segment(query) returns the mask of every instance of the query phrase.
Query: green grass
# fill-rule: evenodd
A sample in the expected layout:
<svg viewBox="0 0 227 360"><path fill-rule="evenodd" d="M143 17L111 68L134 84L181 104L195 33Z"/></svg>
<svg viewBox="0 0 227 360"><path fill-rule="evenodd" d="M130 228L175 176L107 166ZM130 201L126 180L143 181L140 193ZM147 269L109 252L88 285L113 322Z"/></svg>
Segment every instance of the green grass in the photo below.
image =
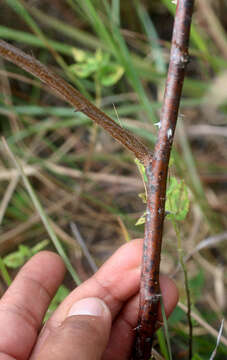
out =
<svg viewBox="0 0 227 360"><path fill-rule="evenodd" d="M71 264L81 267L81 254L70 232L69 224L74 221L79 227L97 264L101 264L125 239L119 220L127 228L130 238L143 237L143 226L135 226L136 221L144 211L144 205L138 196L143 190L143 185L139 186L140 177L133 158L100 129L95 129L90 120L81 113L77 113L38 81L11 64L3 62L0 75L3 79L3 90L0 96L0 129L17 160L25 185L20 181L9 197L6 208L0 209L4 214L1 226L0 258L0 271L6 285L11 281L11 269L4 264L4 256L22 251L17 245L24 244L31 249L45 241L48 235L54 241L46 246L53 251L56 246L62 255L75 281L79 284L79 277ZM35 56L66 78L93 102L100 101L102 109L118 122L113 103L123 126L141 137L152 149L156 140L157 128L153 124L158 122L167 67L170 44L171 20L176 7L169 1L147 2L145 7L140 1L70 0L61 3L54 13L46 0L37 8L18 0L6 0L3 10L7 13L7 20L2 16L0 27L0 38L11 41ZM226 224L224 213L225 209L226 191L222 181L213 183L206 180L207 174L226 176L226 161L223 138L205 136L193 138L189 136L190 125L213 124L225 127L227 120L209 119L205 112L207 91L214 84L216 76L227 70L226 60L209 33L201 23L196 12L192 29L190 51L192 58L185 81L180 112L184 114L179 123L173 150L173 162L170 175L184 180L190 191L190 211L186 219L180 223L181 245L185 255L207 236L223 231ZM215 269L226 262L224 242L216 246L215 253L208 249L193 257L185 266L192 298L192 310L211 327L218 329L224 310L219 302L217 307L211 307L217 299ZM84 79L76 76L69 68L75 62L72 49L82 49L90 56L94 56L97 48L110 55L110 61L124 68L124 76L112 87L102 87L97 92L96 74ZM170 339L173 359L187 359L188 330L186 314L178 307L170 318L167 344L162 331L158 332L156 348L166 360L172 357L168 353ZM216 344L216 336L192 318L194 331L193 344L194 359L209 359ZM176 236L170 223L166 219L161 270L165 273L174 273L178 263ZM0 160L0 192L3 200L8 185L15 176L11 170L15 166L10 162L5 150L1 147ZM180 301L186 305L183 274L179 270L175 276L180 292ZM217 360L227 357L227 346L221 342L216 355ZM221 278L221 287L226 288L226 275ZM66 295L68 291L61 291L57 303ZM222 104L222 115L226 115L226 104ZM35 213L34 205L42 218L42 223ZM95 179L96 174L104 176L100 182ZM76 177L69 173L67 169L78 172ZM162 27L163 17L166 22L165 32ZM60 166L56 171L49 164ZM122 178L122 183L116 182L117 177ZM68 289L74 288L69 280ZM89 275L85 266L82 271ZM220 114L215 110L218 119Z"/></svg>

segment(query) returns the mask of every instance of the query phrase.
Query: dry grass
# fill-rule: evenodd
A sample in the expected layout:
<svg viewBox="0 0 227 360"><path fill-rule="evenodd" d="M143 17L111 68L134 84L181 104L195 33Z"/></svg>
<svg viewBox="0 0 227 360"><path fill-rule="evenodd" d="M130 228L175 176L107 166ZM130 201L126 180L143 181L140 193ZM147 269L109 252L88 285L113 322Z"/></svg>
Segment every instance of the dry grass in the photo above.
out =
<svg viewBox="0 0 227 360"><path fill-rule="evenodd" d="M144 205L138 195L144 188L132 157L104 132L94 127L87 118L69 108L43 85L8 63L0 61L0 129L15 155L20 159L25 173L29 178L43 207L51 219L52 226L82 280L86 279L92 272L88 263L70 229L70 223L75 222L94 262L99 266L128 238L143 237L143 226L136 227L135 222L144 210ZM226 234L226 219L227 201L226 112L226 35L227 23L223 15L226 11L226 3L222 1L198 1L194 19L195 27L191 45L192 60L189 66L181 109L181 122L175 138L174 162L170 174L184 179L190 189L190 212L181 227L181 234L193 304L194 352L203 359L208 359L214 349L220 322L226 313ZM131 129L152 148L157 130L151 121L158 118L165 74L160 72L159 64L155 62L149 42L130 1L122 1L121 16L121 33L130 49L130 58L127 63L127 53L122 55L123 48L112 49L114 40L109 25L111 20L97 0L97 16L101 18L113 41L109 47L104 32L98 31L90 18L83 15L85 11L73 11L68 2L56 1L54 5L42 0L42 4L34 3L34 8L28 6L27 10L37 26L37 32L25 18L14 12L7 2L0 2L1 10L0 36L12 41L68 77L68 70L56 63L56 57L61 56L67 66L74 62L71 52L72 47L82 48L92 54L97 46L112 54L110 58L124 67L125 75L115 86L106 88L100 85L95 77L85 79L71 78L72 82L115 118L114 103L123 126ZM1 225L0 252L2 257L18 249L18 245L23 243L30 247L47 238L47 234L16 171L2 146L0 150L0 221ZM174 277L180 289L181 303L170 320L170 329L175 359L187 359L187 324L185 314L185 296L182 272L179 268L175 233L171 224L166 221L161 270ZM160 2L145 2L146 8L157 31L160 55L166 64L168 57L172 18L167 7L167 0ZM227 329L225 324L220 346L215 359L223 359L227 354ZM150 115L146 100L149 99L154 112ZM4 281L0 279L0 290L2 294L6 287ZM49 21L36 10L48 13ZM210 236L214 242L204 241L201 249L200 243ZM61 22L62 27L58 24L54 27L54 18ZM65 280L69 288L73 285L70 279ZM138 78L130 79L133 70ZM210 16L204 16L204 10L209 12ZM140 88L144 86L146 97Z"/></svg>

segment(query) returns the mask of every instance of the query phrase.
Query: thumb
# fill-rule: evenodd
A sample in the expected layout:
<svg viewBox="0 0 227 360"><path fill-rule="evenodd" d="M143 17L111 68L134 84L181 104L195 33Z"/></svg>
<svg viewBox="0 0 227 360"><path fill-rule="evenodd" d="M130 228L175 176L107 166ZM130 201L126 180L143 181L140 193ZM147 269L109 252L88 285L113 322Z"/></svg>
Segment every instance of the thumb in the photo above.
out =
<svg viewBox="0 0 227 360"><path fill-rule="evenodd" d="M108 343L111 325L111 316L110 311L105 303L101 299L92 297L94 298L85 298L73 304L66 318L60 326L49 332L48 336L42 347L35 358L41 360L73 360L77 359L84 360L100 360L105 349Z"/></svg>

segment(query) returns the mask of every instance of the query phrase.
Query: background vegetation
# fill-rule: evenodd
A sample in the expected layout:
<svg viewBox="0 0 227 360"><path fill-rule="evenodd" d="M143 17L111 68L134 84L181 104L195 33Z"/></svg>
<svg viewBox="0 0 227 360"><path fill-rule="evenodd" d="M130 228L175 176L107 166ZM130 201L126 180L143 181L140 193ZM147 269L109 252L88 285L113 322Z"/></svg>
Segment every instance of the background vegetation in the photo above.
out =
<svg viewBox="0 0 227 360"><path fill-rule="evenodd" d="M143 183L134 160L130 154L83 115L68 106L41 83L13 65L0 59L0 129L23 168L46 212L50 216L51 226L64 248L81 282L91 275L92 267L78 242L86 244L96 266L100 266L111 253L124 242L136 237L143 237L143 225L134 225L143 213L145 205L138 194L143 193ZM194 359L210 359L217 340L217 331L226 312L226 249L227 171L226 143L227 131L226 123L227 103L226 87L227 77L227 41L226 0L197 0L191 37L191 58L185 82L178 126L170 169L170 175L183 180L189 191L190 209L186 219L179 224L180 237L177 242L174 229L170 221L166 220L161 270L174 278L178 285L181 297L179 305L169 320L169 328L173 359L186 359L188 350L188 328L183 273L179 265L179 251L183 254L189 282L192 301L193 341ZM7 40L36 57L62 75L124 127L129 129L142 138L152 149L155 140L167 68L175 5L169 0L145 1L93 0L38 1L0 0L0 38ZM0 151L0 233L0 265L2 277L0 281L0 295L4 292L19 267L33 254L43 248L54 248L18 172L1 144ZM50 312L75 284L68 275L49 311ZM215 359L224 359L227 355L227 327L224 323L223 335ZM162 357L168 359L163 333L159 330L155 347ZM70 226L71 221L76 224L82 239L73 235Z"/></svg>

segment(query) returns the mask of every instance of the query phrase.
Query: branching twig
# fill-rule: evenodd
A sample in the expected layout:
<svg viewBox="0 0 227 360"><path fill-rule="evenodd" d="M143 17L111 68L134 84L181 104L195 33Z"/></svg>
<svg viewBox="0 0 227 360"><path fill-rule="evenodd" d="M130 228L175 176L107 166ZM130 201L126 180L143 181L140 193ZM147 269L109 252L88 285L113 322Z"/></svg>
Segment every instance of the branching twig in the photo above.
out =
<svg viewBox="0 0 227 360"><path fill-rule="evenodd" d="M65 81L57 75L52 72L37 60L11 45L1 40L0 41L0 55L34 75L47 84L58 93L78 110L82 112L108 131L112 136L132 152L145 166L148 180L147 185L147 213L145 230L144 251L140 296L140 306L138 324L133 355L133 360L148 360L150 357L153 335L156 329L157 316L160 297L159 276L159 270L163 223L165 215L165 205L166 183L169 158L176 124L180 99L186 66L188 62L188 48L190 28L194 0L178 0L173 36L168 75L162 112L161 117L161 125L153 159L150 152L142 142L129 132L117 124L109 117L91 103L81 94Z"/></svg>
<svg viewBox="0 0 227 360"><path fill-rule="evenodd" d="M96 122L96 123L104 128L107 132L124 146L134 153L134 154L144 165L148 164L151 158L151 153L144 144L131 133L120 126L113 120L84 97L81 93L74 88L72 86L33 57L25 53L21 50L13 46L2 40L0 40L0 56L12 62L38 78L49 86L68 102L76 108L76 110L80 111Z"/></svg>
<svg viewBox="0 0 227 360"><path fill-rule="evenodd" d="M165 213L165 206L166 184L169 158L175 129L186 66L189 60L188 49L191 19L192 15L194 0L178 0L173 33L170 61L163 105L161 116L161 125L152 161L146 168L146 172L148 181L147 186L147 210L145 230L144 248L140 296L140 304L136 336L133 353L133 360L146 360L150 359L153 336L157 326L157 320L158 308L160 300L159 271L162 236Z"/></svg>

